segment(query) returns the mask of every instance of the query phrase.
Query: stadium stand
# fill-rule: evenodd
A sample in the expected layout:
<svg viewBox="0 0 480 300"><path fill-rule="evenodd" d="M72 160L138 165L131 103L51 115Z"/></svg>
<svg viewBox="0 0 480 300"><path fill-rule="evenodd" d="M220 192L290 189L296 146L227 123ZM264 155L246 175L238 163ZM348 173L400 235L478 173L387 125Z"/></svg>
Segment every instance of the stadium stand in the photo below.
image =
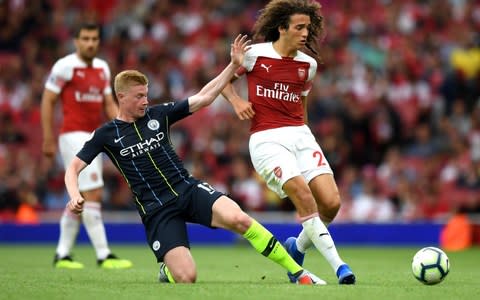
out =
<svg viewBox="0 0 480 300"><path fill-rule="evenodd" d="M412 222L420 220L444 221L457 212L480 213L480 1L416 0L375 0L369 1L327 0L322 2L327 31L323 41L319 73L309 98L309 116L310 124L335 172L344 203L337 218L337 222ZM102 23L101 56L109 62L114 74L123 69L136 68L147 74L151 80L149 96L153 103L185 98L227 63L229 38L241 32L249 32L259 9L266 1L224 0L133 1L121 0L64 1L52 0L7 0L0 3L0 223L16 222L17 210L27 204L41 215L63 208L66 196L63 184L63 169L59 160L51 167L42 160L39 108L43 84L55 59L73 50L68 32L81 20L92 19ZM254 174L248 155L248 123L237 120L229 105L221 98L215 104L174 128L174 143L190 169L195 175L206 179L219 189L228 193L249 211L293 211L289 201L277 199ZM129 192L115 169L106 162L106 209L132 211L133 207Z"/></svg>

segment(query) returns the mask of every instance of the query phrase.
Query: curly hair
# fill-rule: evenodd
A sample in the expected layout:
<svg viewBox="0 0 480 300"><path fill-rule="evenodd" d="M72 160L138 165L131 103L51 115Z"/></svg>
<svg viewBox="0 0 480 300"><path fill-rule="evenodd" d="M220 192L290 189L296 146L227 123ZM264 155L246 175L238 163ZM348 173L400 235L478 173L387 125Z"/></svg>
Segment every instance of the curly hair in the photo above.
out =
<svg viewBox="0 0 480 300"><path fill-rule="evenodd" d="M265 7L265 8L259 11L259 16L253 28L253 40L259 40L263 37L265 41L271 41L273 42L279 39L278 27L288 29L291 15L298 14L308 15L310 17L311 23L309 30L309 34L307 38L306 47L313 53L318 56L319 39L318 38L323 35L323 17L320 13L321 6L318 2L310 0L271 0Z"/></svg>

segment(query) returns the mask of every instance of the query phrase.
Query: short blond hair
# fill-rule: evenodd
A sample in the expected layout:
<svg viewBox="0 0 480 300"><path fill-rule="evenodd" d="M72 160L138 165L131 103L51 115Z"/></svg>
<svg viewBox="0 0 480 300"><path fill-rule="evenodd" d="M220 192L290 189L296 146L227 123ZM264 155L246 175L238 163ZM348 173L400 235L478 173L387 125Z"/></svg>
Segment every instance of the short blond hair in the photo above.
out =
<svg viewBox="0 0 480 300"><path fill-rule="evenodd" d="M137 85L148 85L148 78L142 73L136 70L126 70L119 73L115 76L114 83L114 90L116 95L121 92L125 92L127 90L131 87Z"/></svg>

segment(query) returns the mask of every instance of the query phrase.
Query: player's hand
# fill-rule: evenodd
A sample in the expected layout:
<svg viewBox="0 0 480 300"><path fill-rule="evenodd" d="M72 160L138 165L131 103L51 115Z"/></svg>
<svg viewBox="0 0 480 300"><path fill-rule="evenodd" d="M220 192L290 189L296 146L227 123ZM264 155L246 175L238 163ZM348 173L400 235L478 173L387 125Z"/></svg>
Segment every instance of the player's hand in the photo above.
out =
<svg viewBox="0 0 480 300"><path fill-rule="evenodd" d="M67 204L67 207L72 213L79 214L83 211L83 206L85 201L83 197L79 196L79 197L72 198Z"/></svg>
<svg viewBox="0 0 480 300"><path fill-rule="evenodd" d="M54 156L56 152L56 146L54 141L52 140L44 139L43 143L42 144L42 151L44 155L45 156L50 158L54 157Z"/></svg>
<svg viewBox="0 0 480 300"><path fill-rule="evenodd" d="M252 103L248 101L241 99L237 99L234 101L230 101L238 118L241 120L247 120L252 119L255 114L255 111L253 110Z"/></svg>
<svg viewBox="0 0 480 300"><path fill-rule="evenodd" d="M231 53L230 51L231 58L231 62L236 65L240 66L243 62L244 56L247 51L252 47L249 46L252 40L247 40L248 36L239 34L231 45Z"/></svg>

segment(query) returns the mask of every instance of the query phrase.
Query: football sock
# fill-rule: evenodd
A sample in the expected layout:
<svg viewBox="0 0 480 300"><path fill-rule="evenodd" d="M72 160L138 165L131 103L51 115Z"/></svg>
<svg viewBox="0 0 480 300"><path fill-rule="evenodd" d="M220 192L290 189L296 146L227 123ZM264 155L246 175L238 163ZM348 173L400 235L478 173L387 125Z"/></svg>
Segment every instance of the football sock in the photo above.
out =
<svg viewBox="0 0 480 300"><path fill-rule="evenodd" d="M56 253L60 259L70 254L78 234L80 225L80 216L72 213L66 208L64 211L60 220L60 232L59 239L56 251Z"/></svg>
<svg viewBox="0 0 480 300"><path fill-rule="evenodd" d="M298 265L288 253L285 249L269 231L255 220L252 218L252 224L248 229L243 235L250 243L259 253L282 266L287 270L293 274L301 273L302 267Z"/></svg>
<svg viewBox="0 0 480 300"><path fill-rule="evenodd" d="M171 273L166 265L167 264L163 264L162 266L164 274L165 274L166 278L167 279L169 283L176 283Z"/></svg>
<svg viewBox="0 0 480 300"><path fill-rule="evenodd" d="M296 240L296 242L297 250L302 253L305 253L307 249L311 247L313 244L305 230L303 229L298 236Z"/></svg>
<svg viewBox="0 0 480 300"><path fill-rule="evenodd" d="M298 236L296 240L296 242L297 250L302 253L305 253L312 245L313 247L313 243L308 236L308 235L304 229L303 229ZM330 222L321 221L324 223L325 227L328 227L329 223Z"/></svg>
<svg viewBox="0 0 480 300"><path fill-rule="evenodd" d="M89 201L84 203L84 208L82 214L82 219L87 232L96 252L97 259L101 260L106 258L111 252L108 246L105 229L101 213L101 203Z"/></svg>
<svg viewBox="0 0 480 300"><path fill-rule="evenodd" d="M318 216L306 220L302 223L303 229L309 238L331 266L335 273L340 265L344 264L339 255L337 251L332 238L328 230L322 222Z"/></svg>

